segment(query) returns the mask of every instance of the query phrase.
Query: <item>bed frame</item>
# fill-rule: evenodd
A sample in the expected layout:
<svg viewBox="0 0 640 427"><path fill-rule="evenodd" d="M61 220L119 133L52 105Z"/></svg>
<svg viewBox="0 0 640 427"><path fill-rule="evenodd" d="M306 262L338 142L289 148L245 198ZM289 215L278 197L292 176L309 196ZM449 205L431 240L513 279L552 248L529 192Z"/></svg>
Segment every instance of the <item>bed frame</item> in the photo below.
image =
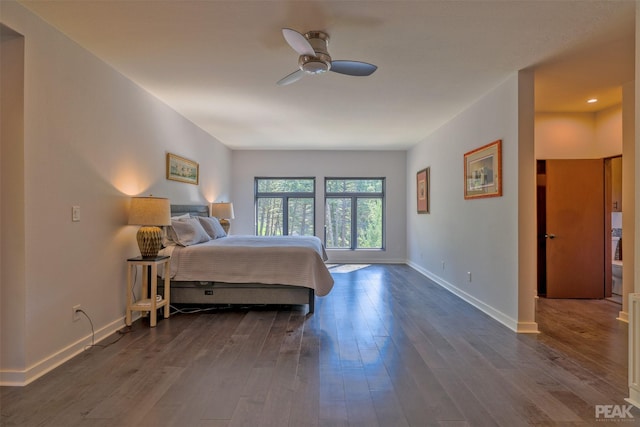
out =
<svg viewBox="0 0 640 427"><path fill-rule="evenodd" d="M198 282L171 281L171 304L194 305L224 304L243 305L269 305L273 304L284 305L301 305L308 304L309 313L313 313L315 308L315 293L314 289L301 286L281 285L271 285L255 283L243 283L239 284L218 282ZM208 205L171 205L171 215L175 216L188 213L194 216L209 216Z"/></svg>

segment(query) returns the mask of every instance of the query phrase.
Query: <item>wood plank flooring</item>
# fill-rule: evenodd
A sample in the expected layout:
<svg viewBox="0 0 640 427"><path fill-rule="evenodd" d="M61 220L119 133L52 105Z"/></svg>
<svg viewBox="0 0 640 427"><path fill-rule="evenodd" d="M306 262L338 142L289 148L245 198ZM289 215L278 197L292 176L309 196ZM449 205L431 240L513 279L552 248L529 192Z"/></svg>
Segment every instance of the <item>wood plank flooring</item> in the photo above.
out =
<svg viewBox="0 0 640 427"><path fill-rule="evenodd" d="M26 387L3 387L0 391L1 426L86 426L111 427L134 426L226 427L247 426L367 426L564 426L603 425L604 420L595 418L595 405L622 405L627 394L627 325L614 319L620 307L608 301L538 300L539 335L517 335L404 265L373 265L334 269L335 287L330 295L316 300L316 312L309 316L304 307L259 307L194 314L176 314L150 329L146 319L134 323L132 330L107 348L94 347ZM106 344L119 338L115 335L99 344Z"/></svg>

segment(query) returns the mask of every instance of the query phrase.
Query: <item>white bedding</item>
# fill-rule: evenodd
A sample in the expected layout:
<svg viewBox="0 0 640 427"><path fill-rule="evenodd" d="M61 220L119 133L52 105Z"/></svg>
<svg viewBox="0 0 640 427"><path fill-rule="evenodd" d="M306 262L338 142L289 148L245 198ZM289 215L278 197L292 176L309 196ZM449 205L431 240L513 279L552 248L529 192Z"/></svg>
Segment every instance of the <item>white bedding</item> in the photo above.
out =
<svg viewBox="0 0 640 427"><path fill-rule="evenodd" d="M315 290L316 295L323 296L331 292L334 281L324 263L328 258L319 238L312 236L275 236L271 237L251 236L230 236L190 246L170 246L162 250L160 254L171 255L170 268L170 276L173 281L211 281L231 283L253 283L304 286Z"/></svg>

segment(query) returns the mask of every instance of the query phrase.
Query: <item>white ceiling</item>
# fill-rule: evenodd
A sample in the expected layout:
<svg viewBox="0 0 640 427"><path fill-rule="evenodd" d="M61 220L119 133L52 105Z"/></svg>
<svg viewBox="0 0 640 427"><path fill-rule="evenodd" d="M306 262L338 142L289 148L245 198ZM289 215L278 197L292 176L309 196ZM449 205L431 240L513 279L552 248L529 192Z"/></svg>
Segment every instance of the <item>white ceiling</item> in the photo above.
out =
<svg viewBox="0 0 640 427"><path fill-rule="evenodd" d="M417 143L517 70L534 67L536 78L536 110L581 112L599 110L621 102L621 84L634 79L634 42L635 2L631 1L305 1L156 1L24 0L22 4L169 105L232 149L405 149ZM380 68L370 77L353 77L330 72L319 76L308 76L290 86L276 86L275 81L296 70L298 57L281 36L283 26L299 31L324 30L330 35L329 51L333 59L347 59L374 63ZM585 100L594 95L602 100L595 106L587 106Z"/></svg>

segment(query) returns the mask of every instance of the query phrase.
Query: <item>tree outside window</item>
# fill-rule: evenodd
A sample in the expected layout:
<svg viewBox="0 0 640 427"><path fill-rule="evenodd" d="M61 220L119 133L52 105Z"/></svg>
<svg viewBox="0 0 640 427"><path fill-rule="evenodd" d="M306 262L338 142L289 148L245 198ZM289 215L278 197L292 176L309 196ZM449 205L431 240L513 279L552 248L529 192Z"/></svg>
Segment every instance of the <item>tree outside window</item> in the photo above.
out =
<svg viewBox="0 0 640 427"><path fill-rule="evenodd" d="M328 249L384 249L384 192L385 182L384 178L326 178L325 183L325 244Z"/></svg>
<svg viewBox="0 0 640 427"><path fill-rule="evenodd" d="M315 178L255 178L256 222L256 235L263 236L270 236L293 235L311 236L315 235Z"/></svg>

